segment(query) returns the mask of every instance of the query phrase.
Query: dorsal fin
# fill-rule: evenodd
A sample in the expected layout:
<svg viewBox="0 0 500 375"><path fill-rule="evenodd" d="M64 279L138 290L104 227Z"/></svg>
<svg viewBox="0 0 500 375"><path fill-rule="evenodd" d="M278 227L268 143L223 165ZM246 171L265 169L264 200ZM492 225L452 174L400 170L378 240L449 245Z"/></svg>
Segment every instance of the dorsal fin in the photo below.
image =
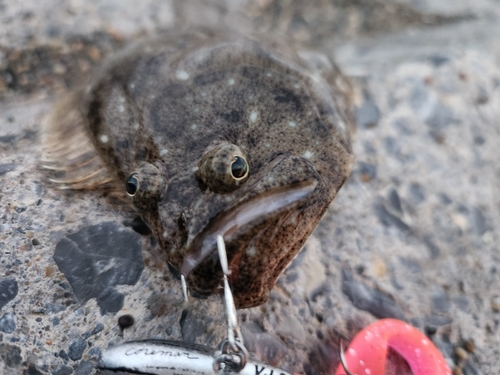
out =
<svg viewBox="0 0 500 375"><path fill-rule="evenodd" d="M78 108L78 92L72 94L58 102L51 113L43 121L42 142L43 147L42 156L42 166L51 171L50 181L55 183L59 189L93 189L98 187L115 189L116 184L112 175L107 169L96 151L87 131L84 120Z"/></svg>

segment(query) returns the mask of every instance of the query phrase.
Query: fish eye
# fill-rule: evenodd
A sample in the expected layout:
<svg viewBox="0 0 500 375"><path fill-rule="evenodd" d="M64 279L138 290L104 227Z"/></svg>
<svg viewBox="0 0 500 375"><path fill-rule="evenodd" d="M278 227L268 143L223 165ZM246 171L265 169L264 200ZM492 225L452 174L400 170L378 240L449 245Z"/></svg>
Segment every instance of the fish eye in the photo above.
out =
<svg viewBox="0 0 500 375"><path fill-rule="evenodd" d="M249 170L247 161L241 156L236 156L233 160L231 164L231 173L232 177L236 180L241 180L247 177Z"/></svg>
<svg viewBox="0 0 500 375"><path fill-rule="evenodd" d="M133 173L127 178L125 186L127 194L132 197L136 194L139 188L139 182L138 175L137 173Z"/></svg>
<svg viewBox="0 0 500 375"><path fill-rule="evenodd" d="M197 175L211 191L218 193L231 193L244 183L248 178L250 171L249 164L241 149L236 145L228 143L218 144L204 153L200 160Z"/></svg>

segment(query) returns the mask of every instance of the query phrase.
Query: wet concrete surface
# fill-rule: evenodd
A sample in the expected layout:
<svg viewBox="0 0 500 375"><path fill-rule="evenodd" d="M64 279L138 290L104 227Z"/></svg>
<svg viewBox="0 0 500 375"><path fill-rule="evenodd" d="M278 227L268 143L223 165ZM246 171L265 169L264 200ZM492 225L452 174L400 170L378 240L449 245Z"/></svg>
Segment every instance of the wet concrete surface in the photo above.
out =
<svg viewBox="0 0 500 375"><path fill-rule="evenodd" d="M66 2L46 0L37 2L0 1L0 37L0 304L0 372L7 374L91 374L102 349L126 340L156 337L216 346L225 335L224 314L220 296L192 300L184 311L180 285L158 253L154 239L144 231L142 237L131 229L135 216L123 204L99 192L61 191L52 186L40 165L39 125L54 101L108 55L133 39L167 28L226 23L243 31L280 31L332 55L356 85L358 127L353 139L357 161L352 175L301 252L281 277L267 304L238 312L245 338L255 357L291 371L323 375L338 359L338 337L352 338L361 328L380 317L396 317L412 323L426 333L442 351L451 367L465 374L494 374L500 372L500 299L499 252L500 168L498 163L500 138L500 49L498 19L499 1L456 1L452 7L445 1L268 1L144 2L132 9L127 2ZM127 259L136 270L119 282L114 272L125 266L111 253L98 259L81 251L78 236L94 236L101 249L117 250L113 246L125 238L143 249L144 268L132 251ZM88 262L96 274L75 285L79 262ZM132 314L136 323L122 331L118 324L119 316ZM79 255L73 258L59 250L66 245Z"/></svg>

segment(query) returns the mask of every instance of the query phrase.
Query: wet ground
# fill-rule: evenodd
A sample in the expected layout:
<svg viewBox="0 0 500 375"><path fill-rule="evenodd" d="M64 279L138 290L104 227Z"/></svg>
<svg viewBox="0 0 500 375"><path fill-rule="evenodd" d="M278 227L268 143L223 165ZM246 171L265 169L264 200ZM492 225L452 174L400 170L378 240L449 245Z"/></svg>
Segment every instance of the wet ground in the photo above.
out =
<svg viewBox="0 0 500 375"><path fill-rule="evenodd" d="M499 274L500 182L499 152L500 136L500 34L498 1L424 1L278 1L142 2L138 5L120 1L66 2L53 0L0 3L0 82L0 359L0 372L7 374L91 374L102 349L125 340L152 337L167 338L215 346L225 335L222 303L217 295L205 300L194 299L184 313L180 285L156 253L155 240L143 232L131 212L116 201L97 192L56 191L40 167L39 124L56 97L72 87L93 66L128 41L170 27L184 27L189 24L208 26L225 23L240 30L279 31L332 55L356 84L358 127L353 141L357 160L354 172L297 259L282 275L269 301L260 307L238 312L248 347L260 359L295 372L324 375L338 358L338 337L350 337L377 318L394 317L409 321L423 331L438 345L456 374L494 374L500 372L500 278ZM136 324L122 332L117 323L119 315L133 314ZM82 265L96 272L90 276L78 272Z"/></svg>

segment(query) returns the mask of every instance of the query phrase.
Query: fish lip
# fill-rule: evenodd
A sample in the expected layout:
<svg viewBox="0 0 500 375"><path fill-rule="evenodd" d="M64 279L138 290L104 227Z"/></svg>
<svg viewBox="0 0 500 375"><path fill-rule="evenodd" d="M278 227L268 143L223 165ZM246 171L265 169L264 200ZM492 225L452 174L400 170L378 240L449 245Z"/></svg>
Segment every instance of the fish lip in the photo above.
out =
<svg viewBox="0 0 500 375"><path fill-rule="evenodd" d="M317 192L321 179L312 165L308 166L315 174L314 178L304 180L273 188L243 201L238 201L227 208L219 214L210 225L193 239L191 243L187 245L187 251L179 270L186 278L201 263L216 250L216 238L219 233L229 243L248 231L248 224L255 223L252 227L264 216L266 220L275 218L297 207ZM274 168L286 159L286 155L281 155L272 161ZM262 182L263 178L259 178L252 186Z"/></svg>

